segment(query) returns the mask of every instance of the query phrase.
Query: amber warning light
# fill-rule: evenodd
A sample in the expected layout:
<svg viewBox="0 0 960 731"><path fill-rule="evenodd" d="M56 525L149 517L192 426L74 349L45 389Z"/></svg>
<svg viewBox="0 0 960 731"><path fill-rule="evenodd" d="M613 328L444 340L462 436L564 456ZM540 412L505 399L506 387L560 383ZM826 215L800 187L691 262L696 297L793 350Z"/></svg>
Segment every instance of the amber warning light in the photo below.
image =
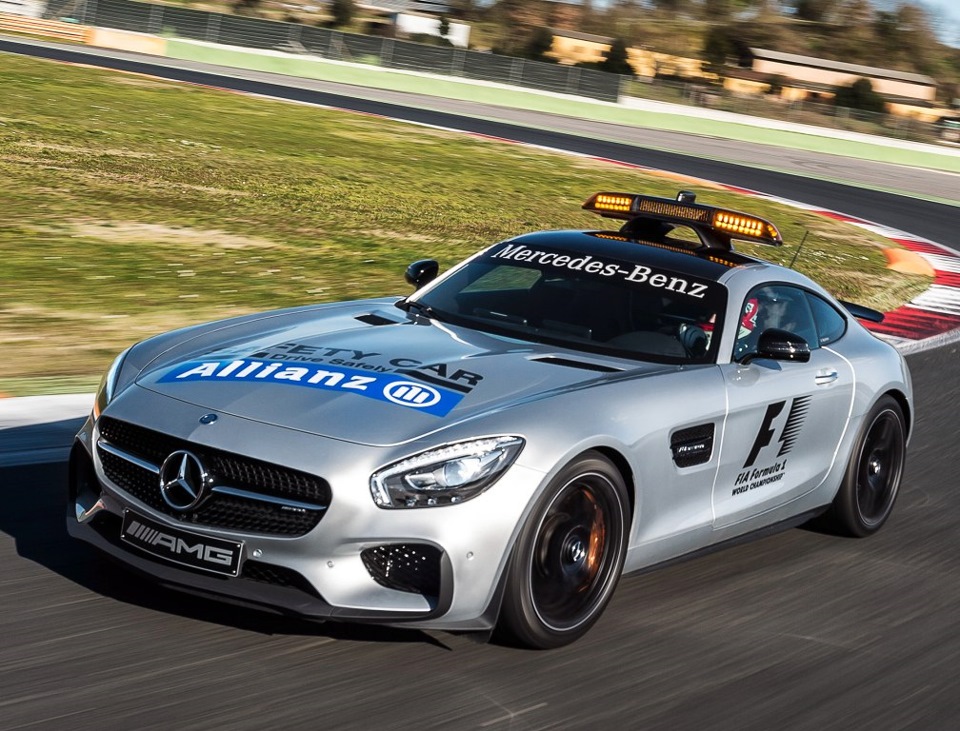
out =
<svg viewBox="0 0 960 731"><path fill-rule="evenodd" d="M781 234L775 225L759 217L696 203L694 193L682 190L675 200L637 194L603 192L595 194L583 204L583 208L607 217L629 220L646 218L688 225L695 228L708 229L731 238L758 242L776 246L782 245L783 241Z"/></svg>

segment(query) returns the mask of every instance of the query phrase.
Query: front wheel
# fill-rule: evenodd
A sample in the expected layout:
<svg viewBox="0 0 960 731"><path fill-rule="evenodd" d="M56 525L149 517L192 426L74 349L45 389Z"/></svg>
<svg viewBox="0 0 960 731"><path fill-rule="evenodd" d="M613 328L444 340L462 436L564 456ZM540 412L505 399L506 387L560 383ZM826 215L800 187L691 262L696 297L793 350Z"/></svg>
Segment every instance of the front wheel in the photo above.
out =
<svg viewBox="0 0 960 731"><path fill-rule="evenodd" d="M629 520L627 491L622 477L614 465L599 453L588 452L564 468L549 485L526 521L514 549L507 575L504 599L498 629L500 636L524 646L545 649L566 645L581 637L598 619L608 602L617 583L625 558Z"/></svg>
<svg viewBox="0 0 960 731"><path fill-rule="evenodd" d="M823 522L832 531L856 537L864 537L877 532L890 515L898 493L905 462L906 428L902 409L895 399L885 395L874 406L865 419L840 488Z"/></svg>

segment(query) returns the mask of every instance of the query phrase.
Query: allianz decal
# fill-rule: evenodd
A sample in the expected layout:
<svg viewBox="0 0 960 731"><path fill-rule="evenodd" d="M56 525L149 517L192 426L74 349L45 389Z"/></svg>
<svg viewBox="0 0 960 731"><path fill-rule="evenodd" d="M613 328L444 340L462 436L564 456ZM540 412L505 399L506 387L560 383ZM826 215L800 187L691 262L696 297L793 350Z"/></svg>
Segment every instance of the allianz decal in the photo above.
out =
<svg viewBox="0 0 960 731"><path fill-rule="evenodd" d="M411 380L401 374L391 373L382 374L356 369L326 365L319 367L302 363L271 360L238 359L234 360L192 361L178 365L158 380L162 383L218 382L268 383L355 394L441 417L446 415L463 399L463 394Z"/></svg>

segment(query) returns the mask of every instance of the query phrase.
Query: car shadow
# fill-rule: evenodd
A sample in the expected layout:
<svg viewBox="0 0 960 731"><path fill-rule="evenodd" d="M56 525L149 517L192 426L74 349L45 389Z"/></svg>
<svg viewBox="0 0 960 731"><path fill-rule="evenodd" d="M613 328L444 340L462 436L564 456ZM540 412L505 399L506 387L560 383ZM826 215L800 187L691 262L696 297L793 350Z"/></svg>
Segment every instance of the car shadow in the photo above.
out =
<svg viewBox="0 0 960 731"><path fill-rule="evenodd" d="M325 636L333 639L385 643L425 643L444 649L450 647L423 631L312 620L288 616L227 604L162 587L125 568L87 544L71 538L66 532L65 519L68 467L67 462L68 445L54 444L47 438L42 449L36 450L37 461L29 462L29 452L18 451L15 467L0 460L0 531L13 538L16 554L90 591L130 605L201 621L269 635ZM10 446L34 442L37 435L35 426L0 429L0 455L12 453ZM52 424L47 434L69 434L70 439L83 420ZM7 550L0 547L0 562L6 557Z"/></svg>

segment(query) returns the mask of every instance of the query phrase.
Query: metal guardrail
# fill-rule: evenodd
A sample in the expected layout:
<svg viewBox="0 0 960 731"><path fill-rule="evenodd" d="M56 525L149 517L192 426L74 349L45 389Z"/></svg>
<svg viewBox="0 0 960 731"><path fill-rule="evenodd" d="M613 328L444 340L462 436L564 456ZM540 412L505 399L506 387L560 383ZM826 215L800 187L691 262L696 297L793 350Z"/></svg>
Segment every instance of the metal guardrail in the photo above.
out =
<svg viewBox="0 0 960 731"><path fill-rule="evenodd" d="M129 0L80 0L76 4L51 6L49 12L56 12L56 7L72 7L75 18L84 24L227 45L307 54L333 60L367 63L387 68L415 70L476 80L482 80L615 102L619 99L622 76L598 71L453 48L439 47L387 38L347 33L300 24L229 15Z"/></svg>

